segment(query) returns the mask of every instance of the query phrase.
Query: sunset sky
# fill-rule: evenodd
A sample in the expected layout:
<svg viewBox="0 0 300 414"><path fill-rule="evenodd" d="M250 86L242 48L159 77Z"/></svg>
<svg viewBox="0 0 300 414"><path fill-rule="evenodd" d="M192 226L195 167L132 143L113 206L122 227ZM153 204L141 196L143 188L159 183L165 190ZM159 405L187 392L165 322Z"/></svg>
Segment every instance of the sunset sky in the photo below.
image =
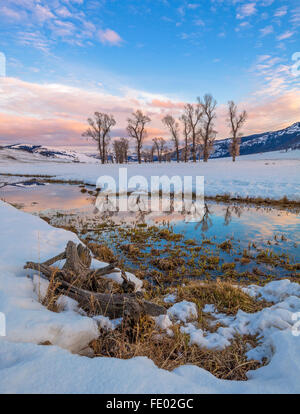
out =
<svg viewBox="0 0 300 414"><path fill-rule="evenodd" d="M106 0L0 0L0 52L6 56L6 76L0 76L0 143L28 142L56 146L85 146L89 143L81 135L86 126L86 120L95 110L114 114L118 123L111 136L126 136L126 120L132 111L139 108L148 113L152 120L149 126L149 138L168 135L161 122L161 118L168 113L179 117L185 102L195 102L196 97L211 92L218 102L216 129L220 138L226 138L229 132L226 121L226 104L229 99L234 99L240 108L248 110L249 118L243 130L244 134L280 129L300 120L300 69L292 71L296 64L293 55L300 50L300 4L298 0Z"/></svg>

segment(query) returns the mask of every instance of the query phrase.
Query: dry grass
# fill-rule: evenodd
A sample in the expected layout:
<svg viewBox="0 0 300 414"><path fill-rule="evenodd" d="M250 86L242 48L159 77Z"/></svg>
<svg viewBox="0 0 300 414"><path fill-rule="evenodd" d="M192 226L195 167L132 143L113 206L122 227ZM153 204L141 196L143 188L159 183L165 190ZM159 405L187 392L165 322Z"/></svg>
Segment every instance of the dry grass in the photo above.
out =
<svg viewBox="0 0 300 414"><path fill-rule="evenodd" d="M142 317L137 325L132 326L124 324L114 331L101 331L99 338L90 344L96 356L107 357L114 357L122 359L128 359L138 356L145 356L152 360L160 368L171 370L182 365L191 364L206 369L218 378L232 380L247 380L247 372L258 368L263 365L257 361L248 361L246 354L250 347L255 347L258 343L256 337L246 336L236 336L232 341L231 345L223 350L215 350L201 349L196 345L189 345L189 335L181 333L179 325L173 325L172 330L175 335L171 337L161 333L152 318ZM214 282L190 282L187 286L177 287L177 301L188 300L196 303L199 311L198 324L200 328L212 331L217 330L220 325L210 326L212 316L202 313L202 309L206 303L214 304L218 311L234 315L240 308L246 312L256 312L269 304L265 302L257 302L243 291L229 283L218 280ZM157 303L163 304L163 297L166 293L167 289L158 287L147 293ZM172 293L172 288L167 290Z"/></svg>
<svg viewBox="0 0 300 414"><path fill-rule="evenodd" d="M225 251L229 252L233 247L232 241L231 240L227 240L218 245L218 247Z"/></svg>
<svg viewBox="0 0 300 414"><path fill-rule="evenodd" d="M87 245L93 253L97 258L98 259L107 263L115 262L116 260L116 258L113 252L107 245L103 244L102 245L95 243L87 243Z"/></svg>
<svg viewBox="0 0 300 414"><path fill-rule="evenodd" d="M297 200L291 200L284 196L279 200L267 198L259 197L232 197L228 194L221 194L214 196L205 196L205 199L219 202L228 203L233 204L231 203L254 204L259 206L276 207L282 209L296 209L298 212L300 207L300 202Z"/></svg>
<svg viewBox="0 0 300 414"><path fill-rule="evenodd" d="M90 345L94 352L96 357L113 357L123 359L129 359L138 356L145 356L152 360L160 368L168 370L172 370L182 365L192 364L207 370L217 377L222 379L235 380L247 380L246 371L259 368L262 365L257 361L248 361L246 355L249 344L252 346L258 345L255 337L236 337L230 346L223 350L218 351L214 350L201 349L196 345L189 346L189 339L188 335L180 333L179 326L173 326L174 335L172 337L163 335L157 330L152 319L144 317L140 321L135 327L133 332L124 326L114 331L102 331L100 337L96 340L92 341Z"/></svg>
<svg viewBox="0 0 300 414"><path fill-rule="evenodd" d="M145 356L152 360L160 368L171 370L182 365L192 364L207 370L218 378L232 380L247 380L247 372L258 368L263 365L257 361L248 361L246 355L249 347L255 347L258 343L256 337L246 336L236 336L232 341L231 345L223 350L211 350L200 348L196 345L189 345L189 335L180 332L180 325L172 325L173 336L169 336L159 330L156 326L152 317L144 316L136 323L124 318L121 327L113 331L100 330L99 338L89 343L96 357L113 357L123 359L128 359L138 356ZM255 312L262 309L267 303L257 302L248 295L228 282L217 281L215 282L191 282L186 286L177 287L177 301L188 300L196 303L199 311L198 326L206 330L215 331L220 325L210 326L211 316L200 311L206 303L214 304L218 311L233 315L240 309L249 312ZM49 283L47 293L42 303L49 309L58 313L59 309L57 303L58 296L57 291L60 282L55 279L55 271ZM115 290L110 281L104 280L96 281L91 277L86 287L93 291L111 292L116 293L120 287ZM155 302L163 302L163 298L167 291L173 290L163 288L156 288L152 295L156 298ZM98 314L97 304L91 302L86 310L90 314ZM95 286L95 283L101 283L101 286Z"/></svg>
<svg viewBox="0 0 300 414"><path fill-rule="evenodd" d="M214 304L216 309L220 312L228 314L236 314L239 309L249 313L253 313L259 311L270 304L264 301L257 301L244 292L238 287L236 287L229 282L225 282L219 279L215 281L192 282L186 286L177 287L177 297L178 301L185 300L192 301L196 303L200 312L205 305L206 304Z"/></svg>
<svg viewBox="0 0 300 414"><path fill-rule="evenodd" d="M154 264L161 270L167 271L168 270L173 270L182 265L185 263L183 259L179 257L167 257L165 258L155 259L151 262Z"/></svg>
<svg viewBox="0 0 300 414"><path fill-rule="evenodd" d="M56 275L56 271L55 273L54 271L49 282L48 288L45 296L41 301L42 304L49 310L55 312L59 312L59 308L57 304L57 299L61 296L58 292L58 287L60 286L60 282L59 281L55 279Z"/></svg>

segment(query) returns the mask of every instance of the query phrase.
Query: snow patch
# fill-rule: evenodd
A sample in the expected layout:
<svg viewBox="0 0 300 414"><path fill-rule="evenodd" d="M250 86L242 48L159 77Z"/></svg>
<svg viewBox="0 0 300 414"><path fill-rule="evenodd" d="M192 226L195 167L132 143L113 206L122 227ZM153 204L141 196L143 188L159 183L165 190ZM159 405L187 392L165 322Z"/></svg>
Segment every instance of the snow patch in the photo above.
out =
<svg viewBox="0 0 300 414"><path fill-rule="evenodd" d="M188 320L197 318L198 316L197 308L195 304L196 303L185 301L185 300L175 304L170 308L169 308L167 312L170 317L183 322L187 322Z"/></svg>

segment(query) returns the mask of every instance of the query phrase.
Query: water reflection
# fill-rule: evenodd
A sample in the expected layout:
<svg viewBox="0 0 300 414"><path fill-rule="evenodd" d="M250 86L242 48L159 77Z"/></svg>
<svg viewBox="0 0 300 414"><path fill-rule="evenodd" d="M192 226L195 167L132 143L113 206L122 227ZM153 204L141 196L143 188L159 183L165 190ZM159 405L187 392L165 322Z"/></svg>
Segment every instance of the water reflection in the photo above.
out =
<svg viewBox="0 0 300 414"><path fill-rule="evenodd" d="M165 212L149 212L139 208L134 212L118 212L108 211L100 212L95 210L96 195L93 188L83 189L75 185L60 184L32 185L28 188L24 186L24 178L19 178L17 184L23 186L6 185L0 189L0 198L17 205L25 211L38 213L46 209L55 212L59 210L66 212L71 211L82 220L95 220L100 223L110 220L117 224L127 223L132 225L143 224L154 224L160 226L171 225L175 232L183 233L186 238L199 240L204 238L212 238L221 242L225 239L234 238L238 239L246 246L252 241L271 246L278 251L283 248L279 241L282 234L287 240L284 245L285 251L291 254L299 260L300 252L298 247L299 239L300 219L298 214L288 211L283 211L271 208L259 208L247 205L236 204L230 205L211 202L204 204L204 212L202 220L198 222L186 222L185 215L175 211ZM15 177L4 177L13 184ZM276 235L280 236L275 240Z"/></svg>

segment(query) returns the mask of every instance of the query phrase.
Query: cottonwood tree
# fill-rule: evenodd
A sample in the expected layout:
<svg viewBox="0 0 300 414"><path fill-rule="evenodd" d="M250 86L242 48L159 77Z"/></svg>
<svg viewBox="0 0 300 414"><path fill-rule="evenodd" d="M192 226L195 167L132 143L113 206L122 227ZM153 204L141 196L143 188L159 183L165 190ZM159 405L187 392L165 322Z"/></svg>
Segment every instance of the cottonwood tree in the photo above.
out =
<svg viewBox="0 0 300 414"><path fill-rule="evenodd" d="M109 134L112 127L115 126L116 122L113 115L109 115L105 113L95 112L94 114L94 118L88 118L88 123L90 127L82 134L82 136L94 139L97 142L100 158L103 165L107 160L107 148L110 138Z"/></svg>
<svg viewBox="0 0 300 414"><path fill-rule="evenodd" d="M214 119L216 118L216 114L215 110L217 103L215 99L213 98L211 94L205 94L203 100L199 100L202 110L201 126L200 130L201 144L203 152L203 161L207 162L213 147L217 132L214 129Z"/></svg>
<svg viewBox="0 0 300 414"><path fill-rule="evenodd" d="M236 157L239 155L240 151L241 134L240 130L244 124L247 118L247 113L245 110L239 114L237 112L237 107L234 101L228 101L228 121L230 129L231 137L231 141L229 149L232 156L232 161L235 162Z"/></svg>
<svg viewBox="0 0 300 414"><path fill-rule="evenodd" d="M162 159L163 158L165 162L171 162L172 158L172 148L168 145L166 145L164 150L164 154L162 155Z"/></svg>
<svg viewBox="0 0 300 414"><path fill-rule="evenodd" d="M199 141L199 135L200 133L199 124L201 120L202 116L202 109L199 98L197 98L197 103L195 104L189 104L185 105L184 110L184 115L186 118L186 122L188 123L192 145L192 149L191 150L192 152L193 162L196 162L196 148L197 144Z"/></svg>
<svg viewBox="0 0 300 414"><path fill-rule="evenodd" d="M139 165L141 162L141 151L143 143L144 140L147 135L147 132L145 128L146 124L150 122L151 121L150 117L147 116L142 113L142 111L138 110L136 112L132 114L132 118L128 118L127 122L128 122L127 130L129 135L136 140L136 147Z"/></svg>
<svg viewBox="0 0 300 414"><path fill-rule="evenodd" d="M119 140L115 140L113 144L113 148L115 156L116 162L122 164L125 162L125 164L128 160L128 152L129 142L127 138L122 138Z"/></svg>
<svg viewBox="0 0 300 414"><path fill-rule="evenodd" d="M153 151L151 147L150 149L146 149L141 152L141 155L145 163L146 162L153 162Z"/></svg>
<svg viewBox="0 0 300 414"><path fill-rule="evenodd" d="M122 138L121 140L123 148L123 152L126 164L128 162L128 158L129 146L129 140L126 138Z"/></svg>
<svg viewBox="0 0 300 414"><path fill-rule="evenodd" d="M190 134L191 132L190 123L189 123L186 115L182 115L181 118L181 120L183 124L183 129L184 145L184 149L182 159L185 163L188 160L190 151L188 145L188 144L190 140Z"/></svg>
<svg viewBox="0 0 300 414"><path fill-rule="evenodd" d="M171 134L171 138L174 144L176 155L177 162L179 162L179 147L180 133L179 124L174 118L172 115L166 115L162 120L162 121L169 130Z"/></svg>
<svg viewBox="0 0 300 414"><path fill-rule="evenodd" d="M153 146L157 153L157 157L159 162L161 163L164 150L166 142L163 137L157 137L152 140L153 142Z"/></svg>

